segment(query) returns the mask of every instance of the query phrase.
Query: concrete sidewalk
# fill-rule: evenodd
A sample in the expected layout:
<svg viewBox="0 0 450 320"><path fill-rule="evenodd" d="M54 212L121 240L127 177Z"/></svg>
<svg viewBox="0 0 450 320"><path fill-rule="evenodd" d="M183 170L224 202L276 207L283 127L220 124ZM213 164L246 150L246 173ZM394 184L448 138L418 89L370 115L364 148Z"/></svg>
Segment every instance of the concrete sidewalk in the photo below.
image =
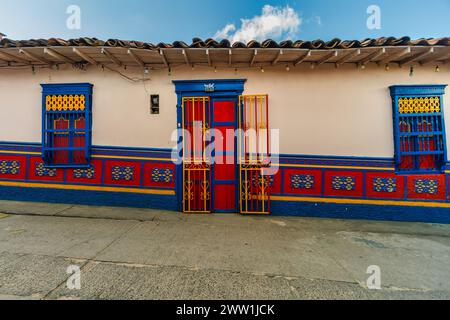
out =
<svg viewBox="0 0 450 320"><path fill-rule="evenodd" d="M168 212L140 209L94 207L0 201L0 299L283 299L450 299L450 226L432 224L358 221L225 215L184 215ZM374 264L381 268L382 290L370 290L366 289L367 268ZM81 266L81 290L70 290L65 286L69 275L65 272L70 265Z"/></svg>

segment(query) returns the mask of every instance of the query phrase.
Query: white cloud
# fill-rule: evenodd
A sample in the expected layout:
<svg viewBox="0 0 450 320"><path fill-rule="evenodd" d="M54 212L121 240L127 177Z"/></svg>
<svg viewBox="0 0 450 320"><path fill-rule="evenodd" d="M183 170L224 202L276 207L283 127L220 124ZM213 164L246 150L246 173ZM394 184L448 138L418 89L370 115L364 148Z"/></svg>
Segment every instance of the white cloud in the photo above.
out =
<svg viewBox="0 0 450 320"><path fill-rule="evenodd" d="M289 6L283 7L274 7L269 5L265 5L262 10L262 14L251 19L241 19L241 26L238 30L234 24L228 24L222 29L215 34L214 38L219 39L227 39L233 42L241 41L246 43L252 40L262 41L271 38L277 40L284 40L293 38L299 30L302 20L294 9Z"/></svg>

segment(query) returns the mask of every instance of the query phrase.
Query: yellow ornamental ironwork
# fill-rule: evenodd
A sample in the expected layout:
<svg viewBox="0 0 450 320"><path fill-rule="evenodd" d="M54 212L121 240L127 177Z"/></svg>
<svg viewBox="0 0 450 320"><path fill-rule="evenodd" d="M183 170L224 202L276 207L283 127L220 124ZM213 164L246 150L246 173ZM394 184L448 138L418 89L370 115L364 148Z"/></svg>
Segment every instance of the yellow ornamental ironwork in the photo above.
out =
<svg viewBox="0 0 450 320"><path fill-rule="evenodd" d="M47 95L45 99L46 107L46 111L84 111L86 108L86 99L84 95Z"/></svg>
<svg viewBox="0 0 450 320"><path fill-rule="evenodd" d="M400 114L423 113L437 113L441 112L440 97L417 97L415 98L400 98L398 102L399 112Z"/></svg>

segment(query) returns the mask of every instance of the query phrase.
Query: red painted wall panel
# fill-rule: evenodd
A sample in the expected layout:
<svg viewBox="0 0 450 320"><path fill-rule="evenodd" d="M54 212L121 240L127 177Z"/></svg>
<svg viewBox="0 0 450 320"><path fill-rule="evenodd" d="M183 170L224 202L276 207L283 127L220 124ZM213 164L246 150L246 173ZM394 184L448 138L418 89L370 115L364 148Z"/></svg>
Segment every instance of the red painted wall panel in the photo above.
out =
<svg viewBox="0 0 450 320"><path fill-rule="evenodd" d="M325 172L325 195L329 196L348 197L357 197L361 198L363 195L363 173L355 171L335 171L331 170Z"/></svg>
<svg viewBox="0 0 450 320"><path fill-rule="evenodd" d="M91 160L91 167L86 169L82 168L83 169L68 169L67 172L67 179L66 177L68 183L83 184L95 184L97 185L102 183L102 160Z"/></svg>
<svg viewBox="0 0 450 320"><path fill-rule="evenodd" d="M408 199L435 200L445 200L446 196L446 179L444 174L439 175L408 175L407 179Z"/></svg>
<svg viewBox="0 0 450 320"><path fill-rule="evenodd" d="M27 160L25 156L12 156L0 155L0 179L9 180L25 180L26 176Z"/></svg>
<svg viewBox="0 0 450 320"><path fill-rule="evenodd" d="M46 168L43 161L41 157L31 157L30 159L28 179L35 181L58 182L64 182L64 169L54 169Z"/></svg>
<svg viewBox="0 0 450 320"><path fill-rule="evenodd" d="M284 172L284 193L289 194L307 195L316 196L321 195L322 191L322 170L313 170L291 169L285 169Z"/></svg>
<svg viewBox="0 0 450 320"><path fill-rule="evenodd" d="M144 164L144 169L143 173L144 177L143 182L144 186L149 187L175 188L176 170L174 163L151 163L149 162Z"/></svg>
<svg viewBox="0 0 450 320"><path fill-rule="evenodd" d="M396 175L395 173L383 172L366 172L366 179L367 183L366 188L367 198L397 199L405 199L405 180L403 176Z"/></svg>
<svg viewBox="0 0 450 320"><path fill-rule="evenodd" d="M114 185L129 186L133 187L140 186L141 182L141 162L121 161L115 161L105 160L105 170L104 174L105 178L105 184L110 185Z"/></svg>

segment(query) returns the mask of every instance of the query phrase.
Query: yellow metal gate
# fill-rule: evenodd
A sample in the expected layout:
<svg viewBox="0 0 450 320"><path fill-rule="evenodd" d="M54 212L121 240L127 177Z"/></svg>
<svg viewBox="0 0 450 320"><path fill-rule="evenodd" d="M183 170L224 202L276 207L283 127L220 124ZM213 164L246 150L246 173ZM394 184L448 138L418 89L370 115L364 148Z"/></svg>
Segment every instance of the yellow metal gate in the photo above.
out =
<svg viewBox="0 0 450 320"><path fill-rule="evenodd" d="M210 213L212 200L211 197L211 159L206 156L206 135L209 128L210 120L210 101L209 97L189 97L182 100L183 147L183 212L188 213Z"/></svg>
<svg viewBox="0 0 450 320"><path fill-rule="evenodd" d="M270 177L266 174L270 164L269 118L269 110L268 95L244 95L239 97L239 144L240 188L240 209L242 214L270 214Z"/></svg>

